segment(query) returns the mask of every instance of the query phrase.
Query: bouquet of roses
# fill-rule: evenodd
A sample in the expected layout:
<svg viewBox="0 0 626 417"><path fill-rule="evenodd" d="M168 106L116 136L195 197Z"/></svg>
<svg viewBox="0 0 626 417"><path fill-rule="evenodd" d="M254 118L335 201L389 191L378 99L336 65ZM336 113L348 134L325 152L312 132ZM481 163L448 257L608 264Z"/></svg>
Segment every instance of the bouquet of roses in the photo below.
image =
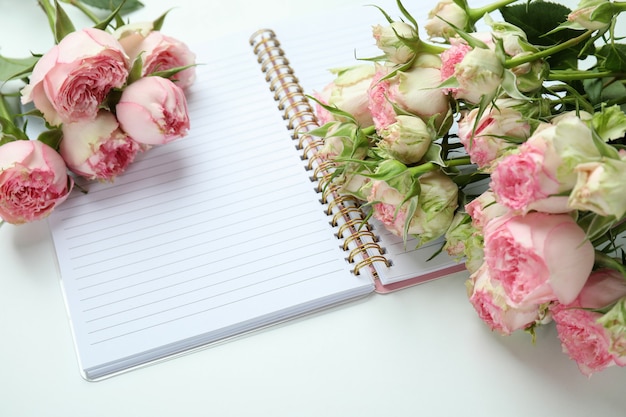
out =
<svg viewBox="0 0 626 417"><path fill-rule="evenodd" d="M70 1L94 22L94 26L77 31L58 1L54 6L47 0L38 0L47 15L56 43L47 53L22 59L0 57L0 82L6 86L9 81L18 85L17 92L9 91L0 95L0 221L19 224L43 218L68 197L77 176L92 180L111 181L125 170L138 154L155 145L163 144L186 135L190 126L184 89L193 83L195 76L195 56L184 43L165 35L160 31L165 15L152 22L125 24L120 14L142 6L138 1ZM45 129L35 138L28 138L26 119L43 118ZM92 6L104 9L116 3L116 7L103 19L99 18ZM31 110L22 112L10 99L19 99L23 105L35 106Z"/></svg>
<svg viewBox="0 0 626 417"><path fill-rule="evenodd" d="M626 366L626 260L622 244L626 223L626 153L624 137L626 130L626 47L615 34L616 22L626 3L606 0L582 0L576 9L550 2L505 0L474 9L464 0L442 0L430 13L423 27L428 41L423 40L417 22L399 0L397 4L403 19L395 20L381 10L388 24L373 27L373 37L382 54L351 67L334 70L335 80L313 97L321 126L312 133L324 139L319 155L333 165L332 181L341 193L359 197L370 214L397 236L417 238L419 244L443 237L442 249L465 263L471 275L466 284L471 304L490 328L505 335L521 329L535 335L536 328L554 321L563 348L586 376L612 365Z"/></svg>

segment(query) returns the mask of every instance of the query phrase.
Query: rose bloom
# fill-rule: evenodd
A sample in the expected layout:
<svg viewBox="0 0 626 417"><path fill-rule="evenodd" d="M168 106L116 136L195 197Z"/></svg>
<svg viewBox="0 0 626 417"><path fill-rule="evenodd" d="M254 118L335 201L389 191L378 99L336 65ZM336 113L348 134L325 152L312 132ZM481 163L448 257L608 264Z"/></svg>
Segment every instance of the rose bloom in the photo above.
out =
<svg viewBox="0 0 626 417"><path fill-rule="evenodd" d="M599 159L601 154L593 142L591 130L585 122L576 116L567 115L560 118L553 124L545 124L536 129L529 139L518 148L518 152L501 159L491 174L491 187L496 194L498 202L517 212L524 213L532 209L554 213L571 211L567 204L568 197L559 195L571 191L576 182L575 168L578 164Z"/></svg>
<svg viewBox="0 0 626 417"><path fill-rule="evenodd" d="M473 109L464 115L458 123L458 136L470 157L471 161L481 168L489 168L494 161L501 156L509 149L516 147L514 143L510 142L507 138L523 140L530 136L530 125L514 107L520 101L509 99L499 99L482 113L478 108Z"/></svg>
<svg viewBox="0 0 626 417"><path fill-rule="evenodd" d="M430 38L438 37L446 39L456 35L456 31L447 22L451 23L464 31L469 22L468 14L452 0L442 0L428 13L428 19L423 26Z"/></svg>
<svg viewBox="0 0 626 417"><path fill-rule="evenodd" d="M189 121L186 98L182 89L168 79L156 76L147 76L139 79L124 89L120 100L116 107L116 114L120 125L123 131L136 141L143 144L152 145L163 144L182 137L187 134L189 127Z"/></svg>
<svg viewBox="0 0 626 417"><path fill-rule="evenodd" d="M484 243L485 260L489 268L492 278L501 282L510 304L516 307L528 306L557 300L565 305L572 302L583 287L594 264L595 253L593 245L588 241L582 228L567 214L550 214L539 212L531 212L523 216L504 215L489 222L484 229Z"/></svg>
<svg viewBox="0 0 626 417"><path fill-rule="evenodd" d="M373 66L369 64L363 64L332 71L337 75L332 82L325 86L323 90L314 94L315 98L325 105L335 107L352 115L358 124L364 126L368 126L372 125L372 118L368 106L368 98L367 91L369 87L375 71ZM331 121L336 120L335 116L320 106L316 104L316 114L321 125Z"/></svg>
<svg viewBox="0 0 626 417"><path fill-rule="evenodd" d="M483 241L482 235L472 225L467 213L457 212L445 233L445 243L443 249L447 252L449 256L460 262L464 257L465 267L470 273L474 273L482 265L484 260Z"/></svg>
<svg viewBox="0 0 626 417"><path fill-rule="evenodd" d="M486 190L482 194L465 205L465 209L471 218L471 222L474 228L475 228L481 232L487 223L494 218L502 216L508 213L508 209L496 201L494 193L490 190Z"/></svg>
<svg viewBox="0 0 626 417"><path fill-rule="evenodd" d="M192 66L177 73L171 79L176 82L178 86L184 89L193 84L196 74L195 65L195 55L186 44L174 38L167 36L160 32L152 30L152 23L136 23L123 26L116 30L113 35L117 38L132 62L140 55L143 62L141 75L145 76L158 71L164 71L179 67Z"/></svg>
<svg viewBox="0 0 626 417"><path fill-rule="evenodd" d="M419 39L413 28L413 27L404 22L396 21L387 26L377 25L373 27L373 36L376 42L377 47L382 50L389 61L396 64L403 64L408 62L416 53L409 47L398 36L408 39Z"/></svg>
<svg viewBox="0 0 626 417"><path fill-rule="evenodd" d="M29 84L21 91L23 104L34 102L35 107L42 112L46 121L52 125L58 125L63 122L71 122L95 118L98 109L111 89L123 87L128 75L129 60L121 46L113 36L105 31L91 28L70 33L38 60L33 70Z"/></svg>
<svg viewBox="0 0 626 417"><path fill-rule="evenodd" d="M73 186L73 180L68 176L66 166L62 158L53 148L39 141L20 140L6 143L0 147L0 218L8 223L19 224L41 219L49 215L55 207L66 199Z"/></svg>
<svg viewBox="0 0 626 417"><path fill-rule="evenodd" d="M581 0L575 10L571 11L567 17L568 22L574 22L588 30L596 30L603 29L609 26L613 15L612 11L608 9L609 13L600 13L592 19L591 16L599 7L611 4L610 0Z"/></svg>
<svg viewBox="0 0 626 417"><path fill-rule="evenodd" d="M540 305L530 305L517 308L509 304L504 290L500 282L492 279L487 265L485 263L475 272L474 272L466 282L466 286L468 291L469 300L481 319L493 330L503 334L508 335L517 330L524 329L530 326L540 320Z"/></svg>
<svg viewBox="0 0 626 417"><path fill-rule="evenodd" d="M407 218L409 201L401 205L408 190L397 190L384 181L372 181L368 201L373 203L373 216L384 224L385 228L397 236L405 236L405 227L408 221L408 234L418 236L422 244L444 235L451 224L457 204L458 188L454 182L446 175L438 171L432 171L419 176L420 192L418 199L418 207L411 218Z"/></svg>
<svg viewBox="0 0 626 417"><path fill-rule="evenodd" d="M568 203L571 208L579 210L588 210L603 216L614 216L619 219L626 214L626 194L623 189L626 182L626 160L606 158L602 161L582 163L575 167L575 171L578 175L576 184L570 194Z"/></svg>
<svg viewBox="0 0 626 417"><path fill-rule="evenodd" d="M464 55L462 60L454 68L454 76L458 83L458 87L452 91L452 95L458 99L463 99L471 103L478 104L483 96L494 97L503 80L504 68L503 64L497 54L493 51L489 49L477 48L473 48Z"/></svg>
<svg viewBox="0 0 626 417"><path fill-rule="evenodd" d="M140 150L140 145L119 129L119 125L114 115L106 110L101 110L95 120L62 124L63 138L60 144L60 153L69 168L75 173L90 179L112 180L118 175L125 171Z"/></svg>
<svg viewBox="0 0 626 417"><path fill-rule="evenodd" d="M620 366L626 365L626 351L616 352L612 349L612 334L601 324L604 317L601 313L586 309L601 309L626 296L626 282L621 274L614 270L602 269L592 273L577 298L568 304L556 303L551 309L563 350L576 362L581 372L587 376L616 364ZM605 315L610 319L610 314Z"/></svg>
<svg viewBox="0 0 626 417"><path fill-rule="evenodd" d="M379 147L385 150L394 158L405 164L411 164L419 162L426 153L435 137L435 133L420 117L405 115L398 115L394 123L388 126L380 132L381 139L379 143Z"/></svg>
<svg viewBox="0 0 626 417"><path fill-rule="evenodd" d="M396 113L393 105L411 114L418 116L427 122L431 117L435 116L435 128L439 128L444 121L450 109L450 104L448 98L443 90L437 88L440 83L439 59L429 54L422 54L418 59L415 65L408 71L399 73L390 79L382 80L390 71L389 67L377 66L377 71L373 78L369 92L369 106L375 127L378 133L396 121Z"/></svg>

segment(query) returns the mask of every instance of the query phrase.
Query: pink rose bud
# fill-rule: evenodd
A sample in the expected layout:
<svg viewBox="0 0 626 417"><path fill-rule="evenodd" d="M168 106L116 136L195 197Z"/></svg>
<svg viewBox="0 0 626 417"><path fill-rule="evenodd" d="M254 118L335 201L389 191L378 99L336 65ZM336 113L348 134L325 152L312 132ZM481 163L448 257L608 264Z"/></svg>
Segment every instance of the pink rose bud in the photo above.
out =
<svg viewBox="0 0 626 417"><path fill-rule="evenodd" d="M568 304L555 304L551 309L563 350L572 360L576 361L581 372L588 376L616 364L620 366L626 365L626 353L625 320L623 307L626 294L626 281L620 272L610 269L601 269L592 273L584 286L574 301ZM610 306L617 301L612 309L604 314L587 309L602 309Z"/></svg>
<svg viewBox="0 0 626 417"><path fill-rule="evenodd" d="M377 66L377 72L373 78L369 92L369 106L376 129L378 133L396 121L396 112L393 105L407 112L418 116L427 122L434 117L434 126L437 130L446 119L450 110L450 103L445 93L442 89L437 88L441 80L441 75L439 67L440 61L430 54L423 54L415 65L408 71L399 73L392 78L381 81L383 77L388 76L389 67Z"/></svg>
<svg viewBox="0 0 626 417"><path fill-rule="evenodd" d="M382 50L389 61L398 64L403 64L412 59L415 53L409 46L407 46L405 41L400 38L415 40L419 38L413 27L404 22L396 21L387 26L377 25L373 27L373 36L376 42L377 47Z"/></svg>
<svg viewBox="0 0 626 417"><path fill-rule="evenodd" d="M531 305L518 308L509 304L502 285L498 281L491 278L489 269L485 263L477 271L472 274L466 284L470 302L482 320L493 330L503 334L508 335L517 330L523 329L527 328L540 320L540 305Z"/></svg>
<svg viewBox="0 0 626 417"><path fill-rule="evenodd" d="M457 212L445 234L445 243L443 249L453 258L460 262L464 258L466 269L471 273L475 272L483 263L484 259L483 242L482 236L472 224L467 213Z"/></svg>
<svg viewBox="0 0 626 417"><path fill-rule="evenodd" d="M182 89L168 79L156 76L149 76L139 79L126 87L116 108L116 114L122 130L139 143L151 145L163 144L185 136L189 128L189 121L186 98Z"/></svg>
<svg viewBox="0 0 626 417"><path fill-rule="evenodd" d="M458 123L458 135L461 142L470 156L471 161L487 171L497 159L503 156L508 150L518 146L507 138L523 141L530 136L530 125L514 106L521 103L519 101L510 99L500 99L483 111L477 108L466 113Z"/></svg>
<svg viewBox="0 0 626 417"><path fill-rule="evenodd" d="M563 116L554 124L545 124L536 129L532 136L519 148L519 152L507 156L500 160L491 176L491 186L497 197L498 202L517 212L524 213L532 209L554 213L572 211L567 203L568 197L561 194L571 191L575 184L577 175L574 168L581 163L600 159L600 152L593 142L591 128L577 116Z"/></svg>
<svg viewBox="0 0 626 417"><path fill-rule="evenodd" d="M576 184L571 192L568 203L571 208L584 211L588 210L603 216L614 216L618 219L622 218L626 212L626 192L624 192L624 184L626 184L626 159L611 159L607 158L600 162L590 162L577 165L574 171L578 174Z"/></svg>
<svg viewBox="0 0 626 417"><path fill-rule="evenodd" d="M407 115L396 116L396 121L384 129L380 132L381 138L378 146L388 152L390 156L405 164L413 164L419 162L428 150L436 135L433 129L419 117Z"/></svg>
<svg viewBox="0 0 626 417"><path fill-rule="evenodd" d="M102 30L88 28L83 30L70 33L40 59L35 66L28 85L22 91L22 103L34 102L35 107L42 112L46 121L52 125L58 125L63 122L70 122L95 118L98 109L111 89L122 87L126 81L128 75L129 61L121 46L111 34Z"/></svg>
<svg viewBox="0 0 626 417"><path fill-rule="evenodd" d="M114 115L106 110L101 110L95 120L84 121L62 124L63 138L60 145L60 153L68 166L74 173L90 179L113 180L117 175L121 174L134 159L141 147L138 143L132 140L126 133L122 132Z"/></svg>
<svg viewBox="0 0 626 417"><path fill-rule="evenodd" d="M472 226L481 232L487 223L493 219L504 215L509 212L507 208L496 201L494 193L489 189L465 205L466 212L470 215Z"/></svg>
<svg viewBox="0 0 626 417"><path fill-rule="evenodd" d="M165 35L158 31L148 30L146 25L133 24L118 29L114 34L120 37L119 40L132 62L139 56L142 60L142 77L158 71L164 71L179 67L192 66L170 77L178 86L184 89L193 84L196 74L195 65L195 55L186 44L174 38Z"/></svg>
<svg viewBox="0 0 626 417"><path fill-rule="evenodd" d="M316 99L324 104L334 107L351 114L359 125L366 127L372 125L372 118L368 106L368 100L367 91L370 85L374 71L374 67L369 64L365 64L333 70L336 75L335 79L325 87L322 91L315 94ZM324 124L337 118L319 105L315 107L320 124Z"/></svg>
<svg viewBox="0 0 626 417"><path fill-rule="evenodd" d="M465 31L470 19L464 9L459 6L452 0L442 0L429 12L428 19L424 25L424 28L429 36L429 37L433 38L437 37L447 39L456 35L456 31L449 23Z"/></svg>
<svg viewBox="0 0 626 417"><path fill-rule="evenodd" d="M402 182L396 181L398 189L386 182L378 180L371 183L371 188L368 200L372 202L373 216L384 224L387 230L398 236L404 236L408 224L408 234L417 236L422 244L444 235L452 222L457 205L458 187L445 173L434 171L423 174L419 177L420 191L419 195L411 198L417 199L417 206L415 211L409 218L409 210L410 200L402 204L409 190L407 181Z"/></svg>
<svg viewBox="0 0 626 417"><path fill-rule="evenodd" d="M598 30L606 28L610 25L615 13L619 13L617 8L607 7L601 7L611 5L612 2L608 0L581 0L576 9L569 13L567 17L568 21L577 25L581 28L592 30Z"/></svg>
<svg viewBox="0 0 626 417"><path fill-rule="evenodd" d="M588 241L582 228L567 214L549 214L541 212L531 212L523 216L513 216L507 215L496 218L487 224L484 230L485 247L485 260L489 266L491 277L501 282L510 304L517 307L539 304L557 300L564 304L570 303L576 298L583 287L594 265L595 253L593 245Z"/></svg>
<svg viewBox="0 0 626 417"><path fill-rule="evenodd" d="M502 84L504 75L504 66L502 61L496 52L490 49L480 48L473 48L464 55L462 60L454 67L454 75L459 85L453 92L453 96L458 99L463 99L471 103L476 104L480 102L483 96L490 97L495 97L497 91Z"/></svg>
<svg viewBox="0 0 626 417"><path fill-rule="evenodd" d="M20 224L41 219L50 214L55 207L66 199L73 186L73 180L68 176L66 166L62 158L53 148L38 141L20 140L6 143L0 147L0 218L9 223Z"/></svg>

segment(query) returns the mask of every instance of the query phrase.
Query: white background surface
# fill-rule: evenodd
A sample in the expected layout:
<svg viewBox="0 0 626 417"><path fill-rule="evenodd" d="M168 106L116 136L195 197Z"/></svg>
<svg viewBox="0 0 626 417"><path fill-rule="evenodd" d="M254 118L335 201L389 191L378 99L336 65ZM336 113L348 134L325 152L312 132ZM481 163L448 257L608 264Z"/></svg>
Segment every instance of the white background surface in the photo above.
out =
<svg viewBox="0 0 626 417"><path fill-rule="evenodd" d="M535 345L525 333L504 337L493 333L479 320L467 299L463 283L468 274L462 273L389 295L376 296L269 329L192 354L95 383L85 382L79 375L55 264L54 251L45 221L18 227L6 225L0 228L0 417L92 416L372 416L591 416L623 416L626 412L626 369L615 367L586 379L561 350L553 325L540 330ZM306 18L308 12L331 10L339 3L331 0L303 1L255 1L233 0L218 2L180 0L167 18L163 31L190 43L232 32L270 26L275 19ZM44 15L34 1L0 0L0 54L16 57L47 50L52 42ZM145 0L146 8L130 16L131 21L152 20L173 5L167 0ZM362 0L350 0L339 4L364 5Z"/></svg>

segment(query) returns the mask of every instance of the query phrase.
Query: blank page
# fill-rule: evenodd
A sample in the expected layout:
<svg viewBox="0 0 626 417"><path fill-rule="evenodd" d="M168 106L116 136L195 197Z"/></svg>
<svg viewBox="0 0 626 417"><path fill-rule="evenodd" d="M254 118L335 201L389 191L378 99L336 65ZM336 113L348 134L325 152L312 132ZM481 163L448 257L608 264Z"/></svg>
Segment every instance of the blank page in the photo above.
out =
<svg viewBox="0 0 626 417"><path fill-rule="evenodd" d="M127 172L111 183L87 183L87 195L75 190L67 201L56 209L49 219L81 367L89 380L103 376L373 291L372 281L365 275L352 275L308 174L251 49L244 34L195 50L199 64L197 82L187 91L192 129L186 138L152 149L140 155Z"/></svg>

